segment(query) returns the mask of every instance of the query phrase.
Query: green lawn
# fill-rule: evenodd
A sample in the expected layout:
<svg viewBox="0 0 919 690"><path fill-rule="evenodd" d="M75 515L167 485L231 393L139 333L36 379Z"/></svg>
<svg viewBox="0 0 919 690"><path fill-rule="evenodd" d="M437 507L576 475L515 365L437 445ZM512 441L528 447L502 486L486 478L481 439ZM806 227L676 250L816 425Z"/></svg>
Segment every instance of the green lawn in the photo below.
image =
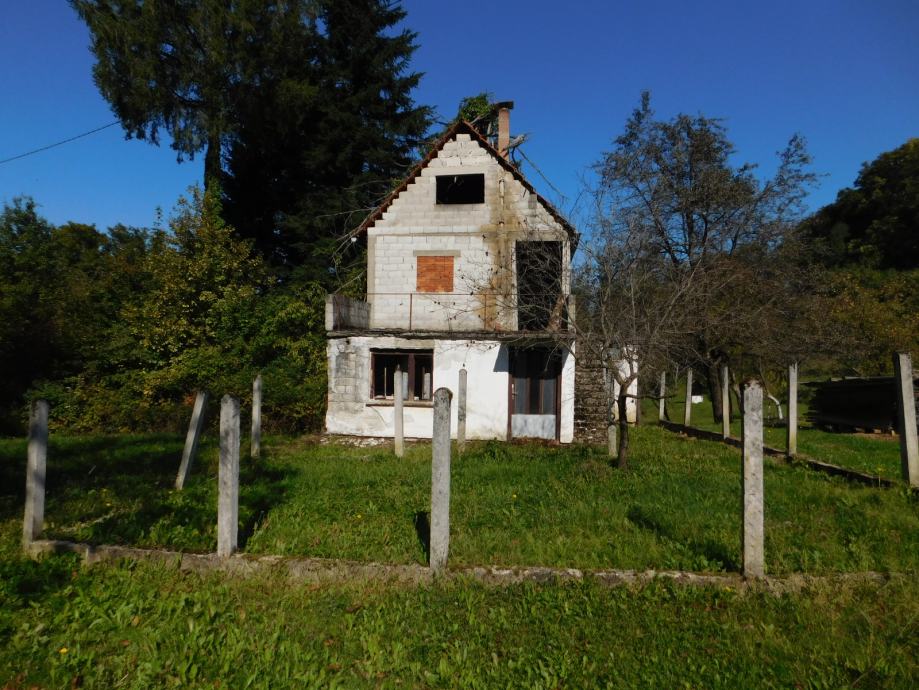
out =
<svg viewBox="0 0 919 690"><path fill-rule="evenodd" d="M142 562L82 568L73 556L51 556L36 564L19 556L25 445L20 441L0 441L0 684L10 688L293 687L841 687L911 687L919 673L919 504L904 491L858 486L797 467L767 466L767 566L770 573L887 570L907 573L883 586L836 582L782 595L658 584L610 590L591 582L491 588L464 580L418 587L356 582L311 586L264 574L246 579L186 573ZM454 462L451 563L736 570L739 551L739 462L737 451L717 443L685 439L651 425L634 430L632 471L610 469L600 449L480 444ZM423 551L415 530L416 515L429 509L430 446L413 444L402 461L383 448L363 449L269 437L258 464L244 457L240 517L245 551L423 563ZM49 457L48 536L213 550L217 453L212 440L205 444L185 493L171 491L182 440L163 436L55 437Z"/></svg>
<svg viewBox="0 0 919 690"><path fill-rule="evenodd" d="M863 434L828 432L811 426L806 420L807 406L802 403L799 408L798 453L810 458L894 480L899 480L901 475L898 437L888 434ZM704 403L693 404L692 417L692 427L721 433L721 424L713 421L711 404L706 396ZM787 431L785 427L767 425L764 430L764 440L767 445L782 450L787 447ZM667 403L671 421L682 424L683 420L685 395L679 392ZM642 410L645 420L652 422L657 419L657 405L652 401L644 401ZM731 435L740 438L741 423L738 417L732 420ZM771 401L765 400L766 410L770 417L777 421L775 406ZM787 404L782 400L783 413L787 415Z"/></svg>
<svg viewBox="0 0 919 690"><path fill-rule="evenodd" d="M718 443L686 439L651 425L634 429L632 469L625 473L610 467L599 448L554 448L531 445L479 444L453 462L450 559L453 564L535 565L592 568L648 568L735 572L739 567L739 451ZM240 497L241 548L252 553L329 557L399 563L426 562L417 528L430 506L430 445L410 445L405 459L398 460L385 448L367 449L268 438L264 458L256 464L244 457ZM165 437L118 437L58 439L50 452L46 531L47 537L211 551L215 548L216 448L207 442L185 492L171 489L181 442ZM769 464L766 474L766 556L768 573L864 571L914 572L919 569L919 503L904 491L864 487L798 467ZM0 442L5 485L19 490L2 498L0 509L10 519L20 516L24 445L20 442Z"/></svg>
<svg viewBox="0 0 919 690"><path fill-rule="evenodd" d="M11 688L191 688L384 687L452 688L667 687L729 688L750 687L911 687L919 674L919 587L914 580L901 580L882 586L821 586L785 596L655 584L639 588L607 589L592 583L487 588L471 581L421 587L358 583L310 586L266 575L239 580L217 575L185 574L147 563L79 569L71 558L55 557L37 564L5 560L0 567L0 682Z"/></svg>

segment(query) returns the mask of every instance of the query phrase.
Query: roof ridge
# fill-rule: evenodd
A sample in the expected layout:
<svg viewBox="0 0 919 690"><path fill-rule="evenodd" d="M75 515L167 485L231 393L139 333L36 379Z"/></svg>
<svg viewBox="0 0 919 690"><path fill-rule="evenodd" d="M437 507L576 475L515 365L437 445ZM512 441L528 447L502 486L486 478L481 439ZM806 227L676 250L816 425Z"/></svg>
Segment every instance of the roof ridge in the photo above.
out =
<svg viewBox="0 0 919 690"><path fill-rule="evenodd" d="M513 175L546 209L549 213L568 233L576 245L578 234L574 227L547 199L537 192L535 188L517 167L510 163L471 123L464 119L457 119L447 129L431 146L426 155L417 163L403 180L349 235L353 237L365 232L372 224L381 218L383 214L397 198L418 176L421 172L440 152L444 145L463 130L470 135L492 155L502 167Z"/></svg>

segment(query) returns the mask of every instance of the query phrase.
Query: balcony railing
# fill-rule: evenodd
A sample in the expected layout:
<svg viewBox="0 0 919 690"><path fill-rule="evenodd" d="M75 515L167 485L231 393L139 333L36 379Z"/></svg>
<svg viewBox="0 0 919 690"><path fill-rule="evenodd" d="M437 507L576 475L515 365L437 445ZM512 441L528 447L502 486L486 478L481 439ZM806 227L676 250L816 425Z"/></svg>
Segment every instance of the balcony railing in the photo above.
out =
<svg viewBox="0 0 919 690"><path fill-rule="evenodd" d="M328 331L361 330L450 331L465 332L566 332L574 318L574 300L572 296L555 293L519 295L515 294L484 292L470 293L406 293L370 293L366 302L337 295L329 295L326 306L326 327Z"/></svg>

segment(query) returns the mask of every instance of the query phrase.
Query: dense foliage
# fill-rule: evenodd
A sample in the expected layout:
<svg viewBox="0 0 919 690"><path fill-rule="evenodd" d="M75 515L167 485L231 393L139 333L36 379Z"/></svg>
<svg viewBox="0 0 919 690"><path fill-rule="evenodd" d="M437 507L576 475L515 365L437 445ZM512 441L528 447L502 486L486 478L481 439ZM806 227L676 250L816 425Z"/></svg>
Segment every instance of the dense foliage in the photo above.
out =
<svg viewBox="0 0 919 690"><path fill-rule="evenodd" d="M218 182L226 193L226 215L241 236L253 239L258 252L270 262L275 272L339 286L354 276L350 269L361 256L360 248L335 241L354 227L407 171L430 122L430 109L414 105L411 94L422 76L407 69L415 47L415 33L396 28L406 14L398 4L383 0L322 0L221 2L209 0L156 3L139 0L71 0L91 31L95 81L129 135L158 142L160 130L167 132L180 159L205 149L205 186Z"/></svg>
<svg viewBox="0 0 919 690"><path fill-rule="evenodd" d="M382 0L298 0L294 2L151 2L143 0L72 0L71 4L90 29L96 83L128 135L158 143L164 133L181 160L205 151L205 188L180 201L165 231L116 227L107 232L72 223L57 228L37 215L35 202L24 198L7 205L0 216L0 432L21 432L27 397L40 395L51 400L55 425L82 430L176 429L186 421L186 402L197 388L210 390L213 405L223 392L247 397L255 373L263 373L267 425L290 430L316 428L322 421L325 389L324 302L325 290L361 291L363 246L342 239L409 168L430 121L430 109L411 100L420 75L409 70L416 34L397 27L406 14L398 4Z"/></svg>
<svg viewBox="0 0 919 690"><path fill-rule="evenodd" d="M853 187L840 191L835 202L824 207L801 224L801 234L808 243L814 260L828 268L827 279L822 289L827 307L820 326L841 344L830 365L843 368L836 372L869 375L890 373L892 351L911 351L919 357L919 139L911 139L895 150L883 153L874 160L863 165Z"/></svg>
<svg viewBox="0 0 919 690"><path fill-rule="evenodd" d="M226 161L227 218L279 271L326 282L338 288L354 277L353 268L363 257L361 250L339 239L358 224L411 168L417 147L430 125L430 109L414 105L411 95L422 75L408 71L408 63L415 49L415 33L396 28L406 14L397 4L375 0L325 0L315 3L318 21L308 43L298 45L295 59L288 54L278 56L276 68L258 84L257 97L248 99L242 109L240 126L229 142Z"/></svg>
<svg viewBox="0 0 919 690"><path fill-rule="evenodd" d="M838 193L836 201L822 208L803 224L803 230L813 241L816 256L828 266L836 267L856 265L869 268L907 270L919 268L919 138L915 138L892 151L883 153L873 161L864 164L852 188L845 188Z"/></svg>
<svg viewBox="0 0 919 690"><path fill-rule="evenodd" d="M4 384L0 392L5 432L21 429L24 414L23 397L28 391L51 400L55 425L86 430L178 429L188 415L183 403L198 388L247 397L255 373L261 372L272 394L266 397L266 423L280 429L300 429L318 426L323 411L325 382L323 324L324 290L315 283L280 284L251 246L222 221L218 188L206 193L194 188L187 199L180 199L167 230L152 232L118 227L103 235L90 227L72 224L56 227L39 217L31 200L17 200L0 214L0 291L3 329L0 363Z"/></svg>

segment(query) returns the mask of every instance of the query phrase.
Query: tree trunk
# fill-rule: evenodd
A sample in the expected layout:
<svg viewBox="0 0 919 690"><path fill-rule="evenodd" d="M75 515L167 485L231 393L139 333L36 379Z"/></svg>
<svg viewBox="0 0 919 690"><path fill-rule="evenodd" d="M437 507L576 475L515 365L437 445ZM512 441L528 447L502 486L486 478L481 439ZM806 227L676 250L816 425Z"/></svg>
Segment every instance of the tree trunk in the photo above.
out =
<svg viewBox="0 0 919 690"><path fill-rule="evenodd" d="M743 412L743 398L739 382L736 377L733 368L730 372L731 389L735 396L736 401L736 405L735 409L742 418Z"/></svg>
<svg viewBox="0 0 919 690"><path fill-rule="evenodd" d="M722 420L722 388L720 378L720 374L723 360L719 357L714 360L707 363L707 372L708 386L714 421L716 424L720 424Z"/></svg>
<svg viewBox="0 0 919 690"><path fill-rule="evenodd" d="M209 190L214 183L220 184L222 180L221 144L220 135L209 135L205 154L204 169L204 182L205 190Z"/></svg>
<svg viewBox="0 0 919 690"><path fill-rule="evenodd" d="M627 414L627 386L621 386L617 402L618 406L619 437L618 448L618 467L623 470L628 469L629 429Z"/></svg>

